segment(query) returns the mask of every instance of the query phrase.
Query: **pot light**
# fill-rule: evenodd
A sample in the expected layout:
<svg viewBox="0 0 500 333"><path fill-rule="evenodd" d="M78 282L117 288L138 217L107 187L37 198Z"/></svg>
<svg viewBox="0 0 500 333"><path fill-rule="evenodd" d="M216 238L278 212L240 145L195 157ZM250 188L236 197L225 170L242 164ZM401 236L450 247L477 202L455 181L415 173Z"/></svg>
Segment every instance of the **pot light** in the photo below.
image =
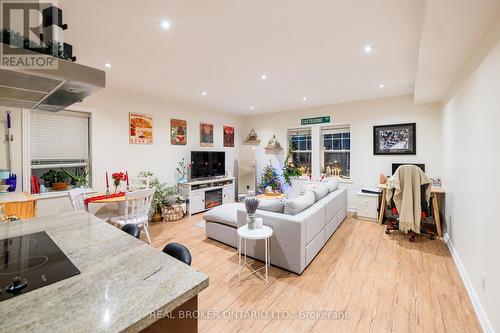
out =
<svg viewBox="0 0 500 333"><path fill-rule="evenodd" d="M373 47L370 45L365 45L363 49L364 52L368 54L372 52L373 51Z"/></svg>
<svg viewBox="0 0 500 333"><path fill-rule="evenodd" d="M109 62L105 63L104 62L104 66L107 68L111 68L112 67L111 63L107 63Z"/></svg>
<svg viewBox="0 0 500 333"><path fill-rule="evenodd" d="M261 77L262 80L266 80L267 79L267 75L266 74L262 74Z"/></svg>
<svg viewBox="0 0 500 333"><path fill-rule="evenodd" d="M250 110L254 110L254 106L250 106L250 108L249 106Z"/></svg>
<svg viewBox="0 0 500 333"><path fill-rule="evenodd" d="M383 84L379 84L378 88L379 86L379 88L383 88L386 86Z"/></svg>
<svg viewBox="0 0 500 333"><path fill-rule="evenodd" d="M202 96L206 96L207 94L207 92L206 91L202 91L201 95L202 93Z"/></svg>
<svg viewBox="0 0 500 333"><path fill-rule="evenodd" d="M303 98L302 96L302 101L307 101L307 97L305 95Z"/></svg>
<svg viewBox="0 0 500 333"><path fill-rule="evenodd" d="M161 27L166 30L169 30L171 26L170 22L167 20L163 20L161 23Z"/></svg>

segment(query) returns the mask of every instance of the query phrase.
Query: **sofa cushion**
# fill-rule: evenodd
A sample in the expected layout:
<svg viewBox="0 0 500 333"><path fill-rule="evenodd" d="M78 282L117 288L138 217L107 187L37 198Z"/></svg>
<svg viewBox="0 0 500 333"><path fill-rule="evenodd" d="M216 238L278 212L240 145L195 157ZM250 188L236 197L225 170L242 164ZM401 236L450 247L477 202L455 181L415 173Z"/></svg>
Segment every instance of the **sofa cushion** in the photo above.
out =
<svg viewBox="0 0 500 333"><path fill-rule="evenodd" d="M334 191L338 188L338 180L336 179L331 179L324 183L328 188L328 192L330 193Z"/></svg>
<svg viewBox="0 0 500 333"><path fill-rule="evenodd" d="M321 199L326 196L329 192L327 185L326 185L322 183L320 184L318 184L312 191L314 192L315 196L315 200L317 201Z"/></svg>
<svg viewBox="0 0 500 333"><path fill-rule="evenodd" d="M214 208L205 213L203 217L207 221L214 222L218 223L225 224L232 227L237 227L237 212L238 208L246 209L243 203L228 203Z"/></svg>
<svg viewBox="0 0 500 333"><path fill-rule="evenodd" d="M258 209L272 212L283 213L285 204L283 199L267 199L263 200L259 201Z"/></svg>
<svg viewBox="0 0 500 333"><path fill-rule="evenodd" d="M314 192L310 191L312 192L308 192L301 196L294 199L286 200L285 202L284 213L288 215L295 215L306 209L315 203L315 196Z"/></svg>

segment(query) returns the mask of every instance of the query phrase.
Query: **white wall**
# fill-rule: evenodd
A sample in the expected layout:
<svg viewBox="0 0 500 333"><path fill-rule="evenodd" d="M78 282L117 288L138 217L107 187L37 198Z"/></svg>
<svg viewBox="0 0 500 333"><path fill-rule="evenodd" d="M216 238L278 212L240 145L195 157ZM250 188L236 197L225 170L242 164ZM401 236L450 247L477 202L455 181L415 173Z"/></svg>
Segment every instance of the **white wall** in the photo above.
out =
<svg viewBox="0 0 500 333"><path fill-rule="evenodd" d="M247 117L244 121L244 135L254 128L261 140L261 144L255 151L258 173L271 160L274 166L282 165L285 151L279 156L265 154L264 147L274 133L282 145L287 146L286 132L288 128L299 128L301 118L321 116L330 116L333 125L342 124L349 124L351 128L351 172L352 184L347 185L349 189L349 206L353 210L355 195L361 186L377 186L380 173L390 174L392 162L412 162L425 163L427 174L432 177L441 177L441 117L439 103L430 104L414 105L412 96L397 97L326 106L258 115ZM417 154L409 156L373 156L373 125L416 122L417 130ZM313 144L319 145L319 139L313 138Z"/></svg>
<svg viewBox="0 0 500 333"><path fill-rule="evenodd" d="M125 91L107 88L85 100L81 106L93 109L92 130L92 152L94 176L94 187L99 191L103 191L105 187L104 180L106 171L110 174L115 171L128 171L131 177L143 170L150 170L162 181L172 184L176 184L176 174L175 170L182 158L190 161L190 151L195 150L213 150L226 151L226 170L232 174L234 160L237 156L236 148L239 143L239 117L226 114L172 103L165 100L154 99L147 96ZM129 112L149 114L153 116L153 145L129 144L128 120ZM170 118L184 119L188 121L187 146L170 145ZM206 122L214 124L214 148L199 147L199 122ZM235 148L223 148L223 125L235 126Z"/></svg>
<svg viewBox="0 0 500 333"><path fill-rule="evenodd" d="M500 43L498 37L500 33L500 24L497 24L496 44L484 60L454 94L452 98L443 107L443 155L444 185L447 191L446 210L447 230L450 240L449 244L484 330L488 332L500 331L500 265L499 261L500 251L500 231L499 214L496 210L499 204L500 173L498 169L500 164ZM485 289L482 288L482 275L486 278Z"/></svg>
<svg viewBox="0 0 500 333"><path fill-rule="evenodd" d="M152 171L162 182L166 182L172 185L176 183L176 168L181 159L190 160L190 151L195 150L211 150L226 151L226 171L232 175L234 161L237 156L237 150L240 140L240 117L203 109L182 105L136 93L109 88L105 88L74 107L92 112L92 153L93 187L100 193L105 192L105 176L106 170L111 178L111 173L118 171L128 171L131 178L136 176L142 170ZM153 145L147 145L129 144L129 112L149 114L153 116ZM71 209L69 198L50 198L39 201L37 216L45 216L67 211ZM185 119L188 124L188 140L186 146L175 146L170 144L170 118ZM199 146L199 122L206 122L214 124L214 147L208 148ZM223 125L235 126L235 148L223 148Z"/></svg>

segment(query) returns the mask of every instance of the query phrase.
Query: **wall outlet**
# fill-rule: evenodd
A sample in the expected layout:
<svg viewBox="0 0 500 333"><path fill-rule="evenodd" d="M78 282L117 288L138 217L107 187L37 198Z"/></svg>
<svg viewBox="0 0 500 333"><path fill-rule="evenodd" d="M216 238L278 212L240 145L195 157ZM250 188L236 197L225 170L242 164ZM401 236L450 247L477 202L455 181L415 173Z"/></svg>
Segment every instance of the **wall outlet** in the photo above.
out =
<svg viewBox="0 0 500 333"><path fill-rule="evenodd" d="M481 288L484 293L486 289L486 277L485 273L481 273Z"/></svg>

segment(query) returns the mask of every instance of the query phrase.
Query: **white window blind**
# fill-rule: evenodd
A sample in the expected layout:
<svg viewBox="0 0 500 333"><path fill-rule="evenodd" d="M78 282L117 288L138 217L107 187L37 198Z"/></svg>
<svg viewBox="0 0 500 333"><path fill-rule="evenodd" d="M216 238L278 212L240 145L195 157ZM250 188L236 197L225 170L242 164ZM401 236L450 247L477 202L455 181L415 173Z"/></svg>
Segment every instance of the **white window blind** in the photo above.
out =
<svg viewBox="0 0 500 333"><path fill-rule="evenodd" d="M51 112L32 110L30 120L30 152L32 168L58 166L62 167L79 166L84 166L89 164L89 114L69 111Z"/></svg>

